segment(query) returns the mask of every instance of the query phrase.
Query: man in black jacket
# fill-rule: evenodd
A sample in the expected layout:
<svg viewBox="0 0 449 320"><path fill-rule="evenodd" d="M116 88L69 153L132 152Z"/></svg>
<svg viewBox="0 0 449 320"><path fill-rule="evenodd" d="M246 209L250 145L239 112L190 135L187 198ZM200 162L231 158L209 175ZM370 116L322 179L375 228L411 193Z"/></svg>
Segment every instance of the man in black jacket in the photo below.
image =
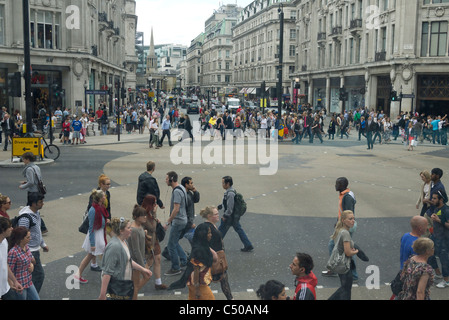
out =
<svg viewBox="0 0 449 320"><path fill-rule="evenodd" d="M12 142L12 140L15 127L14 121L7 112L6 114L5 112L3 119L1 119L1 124L4 134L5 138L4 145L4 151L7 151L7 148L9 140L10 138Z"/></svg>
<svg viewBox="0 0 449 320"><path fill-rule="evenodd" d="M155 163L150 160L147 164L147 171L141 174L138 179L137 198L137 204L141 205L145 197L150 194L155 196L157 200L157 205L162 209L165 207L160 199L160 192L157 181L152 175L155 169Z"/></svg>
<svg viewBox="0 0 449 320"><path fill-rule="evenodd" d="M373 120L371 116L369 116L367 122L366 127L366 131L368 147L367 149L373 149L373 134L376 130L377 125Z"/></svg>

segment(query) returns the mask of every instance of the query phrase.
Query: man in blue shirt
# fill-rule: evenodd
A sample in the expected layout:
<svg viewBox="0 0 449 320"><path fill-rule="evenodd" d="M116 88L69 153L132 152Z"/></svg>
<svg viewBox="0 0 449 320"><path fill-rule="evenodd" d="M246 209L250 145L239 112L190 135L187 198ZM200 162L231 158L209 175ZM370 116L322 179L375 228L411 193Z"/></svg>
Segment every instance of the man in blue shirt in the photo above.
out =
<svg viewBox="0 0 449 320"><path fill-rule="evenodd" d="M411 232L404 234L401 239L400 256L400 265L401 271L404 264L411 256L415 254L412 248L412 246L416 239L417 239L426 233L428 228L428 222L426 218L421 216L415 216L411 219L410 224L411 228Z"/></svg>
<svg viewBox="0 0 449 320"><path fill-rule="evenodd" d="M78 145L80 138L80 132L82 128L82 122L80 121L78 116L76 116L76 119L71 123L73 135L72 138L72 144L73 146L76 138L76 144Z"/></svg>
<svg viewBox="0 0 449 320"><path fill-rule="evenodd" d="M171 141L171 134L170 130L171 126L170 121L170 117L168 114L162 123L162 130L163 132L160 141L159 147L162 147L163 145L163 141L166 135L168 137L169 145L172 146L173 146L172 142Z"/></svg>
<svg viewBox="0 0 449 320"><path fill-rule="evenodd" d="M446 114L442 119L441 116L435 117L433 121L431 121L431 124L433 128L432 134L433 138L433 144L435 144L435 140L437 140L438 144L440 144L440 140L439 125L440 121L444 120L447 116Z"/></svg>

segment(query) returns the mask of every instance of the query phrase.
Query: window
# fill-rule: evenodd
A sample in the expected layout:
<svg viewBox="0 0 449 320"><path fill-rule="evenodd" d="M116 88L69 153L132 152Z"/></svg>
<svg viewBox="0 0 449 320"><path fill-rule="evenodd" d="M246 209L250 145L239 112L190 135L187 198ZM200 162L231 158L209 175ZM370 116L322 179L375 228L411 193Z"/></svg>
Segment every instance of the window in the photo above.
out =
<svg viewBox="0 0 449 320"><path fill-rule="evenodd" d="M430 56L446 56L447 41L448 23L446 20L441 22L432 22L431 26L430 47Z"/></svg>
<svg viewBox="0 0 449 320"><path fill-rule="evenodd" d="M2 5L0 5L0 45L5 45L5 34L4 30L5 30L4 20L5 16L4 11L5 13L4 6Z"/></svg>
<svg viewBox="0 0 449 320"><path fill-rule="evenodd" d="M421 56L423 57L427 56L428 50L429 31L429 24L428 22L424 22L422 26L422 33L421 42L422 40L421 47Z"/></svg>
<svg viewBox="0 0 449 320"><path fill-rule="evenodd" d="M294 57L296 53L296 46L294 45L290 45L289 50L289 55L290 57Z"/></svg>
<svg viewBox="0 0 449 320"><path fill-rule="evenodd" d="M31 43L32 47L36 48L49 49L60 49L60 14L47 11L42 11L32 10L30 16L30 31Z"/></svg>
<svg viewBox="0 0 449 320"><path fill-rule="evenodd" d="M296 38L296 29L290 29L290 40L295 40Z"/></svg>

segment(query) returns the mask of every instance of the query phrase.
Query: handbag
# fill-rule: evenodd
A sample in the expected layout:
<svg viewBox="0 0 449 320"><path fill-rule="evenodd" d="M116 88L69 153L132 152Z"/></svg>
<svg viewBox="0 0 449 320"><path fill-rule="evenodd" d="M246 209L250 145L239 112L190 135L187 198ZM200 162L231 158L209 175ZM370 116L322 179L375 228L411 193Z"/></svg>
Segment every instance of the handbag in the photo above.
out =
<svg viewBox="0 0 449 320"><path fill-rule="evenodd" d="M156 235L159 242L162 242L164 240L166 232L164 228L160 222L160 221L157 222L156 231Z"/></svg>
<svg viewBox="0 0 449 320"><path fill-rule="evenodd" d="M345 253L340 254L338 249L338 245L341 237L341 232L340 232L337 238L337 240L331 254L326 267L330 271L337 274L343 274L347 273L350 269L351 258L347 257Z"/></svg>
<svg viewBox="0 0 449 320"><path fill-rule="evenodd" d="M212 264L211 270L211 274L213 275L222 274L227 271L228 267L228 265L225 252L223 251L225 250L221 250L216 252L218 257L217 261Z"/></svg>
<svg viewBox="0 0 449 320"><path fill-rule="evenodd" d="M82 234L87 234L89 229L89 222L88 215L88 211L86 210L85 214L84 214L82 223L79 228L79 232L84 233Z"/></svg>
<svg viewBox="0 0 449 320"><path fill-rule="evenodd" d="M401 279L401 275L402 271L403 270L399 271L395 278L391 281L390 285L392 292L395 296L398 296L399 294L403 289L403 282Z"/></svg>
<svg viewBox="0 0 449 320"><path fill-rule="evenodd" d="M106 297L111 300L130 300L133 298L134 292L134 284L132 280L118 280L111 277L107 290Z"/></svg>
<svg viewBox="0 0 449 320"><path fill-rule="evenodd" d="M36 177L37 183L38 192L43 195L45 195L47 192L46 187L43 183L41 179L39 179L37 173L35 169L33 169L35 177Z"/></svg>

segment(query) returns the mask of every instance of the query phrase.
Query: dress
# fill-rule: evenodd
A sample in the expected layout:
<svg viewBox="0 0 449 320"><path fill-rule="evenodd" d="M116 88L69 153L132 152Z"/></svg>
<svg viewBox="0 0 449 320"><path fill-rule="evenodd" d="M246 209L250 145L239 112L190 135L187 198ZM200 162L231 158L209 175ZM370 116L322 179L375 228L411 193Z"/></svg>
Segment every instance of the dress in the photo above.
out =
<svg viewBox="0 0 449 320"><path fill-rule="evenodd" d="M95 230L94 225L94 220L96 215L102 213L97 213L93 205L89 210L88 216L89 222L89 231L86 236L82 247L86 252L91 254L95 256L103 255L106 245L105 232L104 227L105 229L105 218L103 215L101 218L101 227ZM91 247L95 246L95 251L91 251Z"/></svg>
<svg viewBox="0 0 449 320"><path fill-rule="evenodd" d="M434 272L432 267L427 263L417 262L413 259L409 259L404 265L404 268L401 274L401 279L403 282L403 289L398 296L398 300L416 300L416 294L419 282L421 276L425 274L429 274L429 280L426 287L425 292L425 300L430 300L430 289L434 281Z"/></svg>

